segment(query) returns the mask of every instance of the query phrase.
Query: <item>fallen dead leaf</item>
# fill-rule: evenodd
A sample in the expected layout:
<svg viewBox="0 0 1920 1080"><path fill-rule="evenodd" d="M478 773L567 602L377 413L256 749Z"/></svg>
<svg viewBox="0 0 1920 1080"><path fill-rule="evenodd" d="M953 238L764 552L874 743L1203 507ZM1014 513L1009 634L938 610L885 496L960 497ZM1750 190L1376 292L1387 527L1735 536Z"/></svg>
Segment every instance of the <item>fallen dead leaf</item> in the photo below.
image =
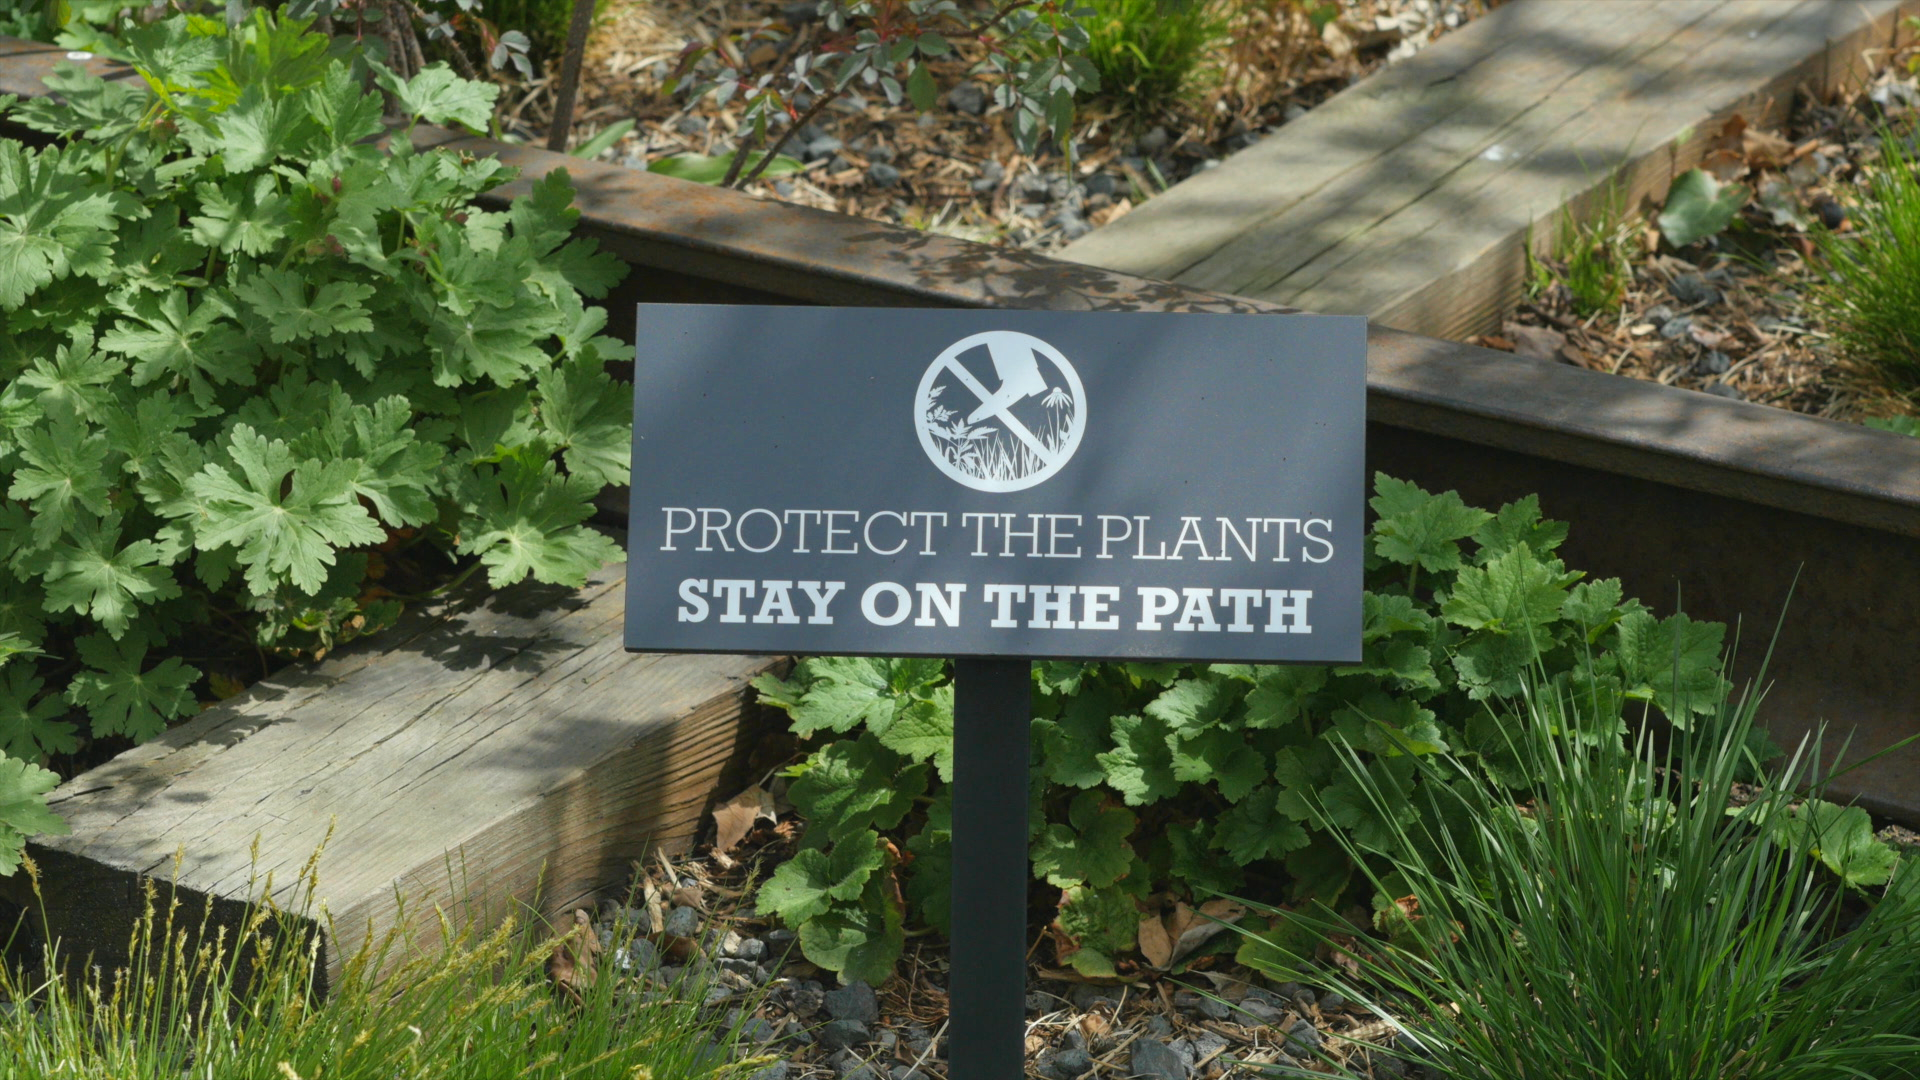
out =
<svg viewBox="0 0 1920 1080"><path fill-rule="evenodd" d="M1566 335L1560 332L1546 327L1525 326L1510 321L1502 328L1502 334L1514 342L1516 354L1542 360L1558 360L1561 347L1566 344Z"/></svg>
<svg viewBox="0 0 1920 1080"><path fill-rule="evenodd" d="M1142 955L1153 967L1165 969L1171 964L1174 948L1174 940L1169 933L1164 921L1160 918L1150 916L1140 919L1138 930L1138 946Z"/></svg>
<svg viewBox="0 0 1920 1080"><path fill-rule="evenodd" d="M763 788L756 786L747 789L720 804L713 812L716 831L714 847L717 852L729 852L738 845L759 821L777 821L773 795Z"/></svg>
<svg viewBox="0 0 1920 1080"><path fill-rule="evenodd" d="M597 973L597 957L601 948L588 912L577 908L572 914L571 923L563 935L563 940L548 959L547 973L556 990L577 1006L582 1002L584 992L595 984Z"/></svg>

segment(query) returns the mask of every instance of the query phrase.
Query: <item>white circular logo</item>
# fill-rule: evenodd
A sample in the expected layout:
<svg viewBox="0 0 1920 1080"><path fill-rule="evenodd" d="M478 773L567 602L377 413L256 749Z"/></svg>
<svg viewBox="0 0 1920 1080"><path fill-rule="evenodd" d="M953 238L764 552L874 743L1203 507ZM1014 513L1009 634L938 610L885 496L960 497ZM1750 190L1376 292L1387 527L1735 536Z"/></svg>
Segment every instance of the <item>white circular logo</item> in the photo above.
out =
<svg viewBox="0 0 1920 1080"><path fill-rule="evenodd" d="M920 382L915 404L915 419L922 447L943 473L967 487L986 492L1013 492L1034 486L1053 476L1074 455L1085 429L1085 392L1074 368L1058 350L1039 338L1013 331L987 331L963 338L946 348L931 364Z"/></svg>

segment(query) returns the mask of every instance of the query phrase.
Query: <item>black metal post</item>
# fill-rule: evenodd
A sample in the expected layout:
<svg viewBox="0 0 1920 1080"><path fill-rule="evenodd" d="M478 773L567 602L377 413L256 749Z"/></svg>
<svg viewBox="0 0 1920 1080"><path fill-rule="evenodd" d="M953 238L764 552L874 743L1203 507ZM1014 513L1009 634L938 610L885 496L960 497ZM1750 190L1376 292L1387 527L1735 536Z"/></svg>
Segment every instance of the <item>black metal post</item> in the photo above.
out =
<svg viewBox="0 0 1920 1080"><path fill-rule="evenodd" d="M948 1046L949 1080L1017 1080L1024 1075L1024 1020L1027 887L1030 873L1027 851L1028 764L1031 715L1030 662L1023 659L960 659L955 662L955 731L952 852L953 879Z"/></svg>

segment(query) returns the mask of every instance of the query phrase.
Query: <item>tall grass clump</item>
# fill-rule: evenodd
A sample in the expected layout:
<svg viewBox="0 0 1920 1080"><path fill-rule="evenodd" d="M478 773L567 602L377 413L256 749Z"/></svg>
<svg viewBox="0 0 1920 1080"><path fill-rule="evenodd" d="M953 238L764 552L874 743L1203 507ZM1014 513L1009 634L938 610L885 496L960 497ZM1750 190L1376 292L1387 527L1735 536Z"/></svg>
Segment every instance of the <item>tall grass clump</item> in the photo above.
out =
<svg viewBox="0 0 1920 1080"><path fill-rule="evenodd" d="M1869 172L1862 196L1848 211L1853 228L1845 233L1817 228L1811 232L1818 251L1820 281L1809 297L1825 321L1839 351L1858 377L1882 392L1910 403L1920 402L1920 177L1915 174L1916 160L1902 133L1881 131L1881 162Z"/></svg>
<svg viewBox="0 0 1920 1080"><path fill-rule="evenodd" d="M734 1034L702 1011L699 992L645 991L614 969L559 993L548 976L548 961L564 943L536 923L510 918L488 931L477 921L436 912L430 945L406 927L366 940L324 999L315 925L263 902L253 905L236 926L150 880L121 966L102 967L47 942L29 964L9 964L0 974L0 1078L7 1080L434 1080L459 1077L540 1080L718 1080L749 1075L769 1060L733 1061ZM302 889L311 897L311 862Z"/></svg>
<svg viewBox="0 0 1920 1080"><path fill-rule="evenodd" d="M1185 93L1209 56L1209 50L1224 34L1227 20L1219 7L1208 0L1086 0L1084 6L1093 12L1082 22L1091 39L1085 55L1098 74L1101 95L1129 112L1141 114L1164 108Z"/></svg>
<svg viewBox="0 0 1920 1080"><path fill-rule="evenodd" d="M1425 1063L1429 1075L1459 1080L1828 1080L1914 1076L1920 1053L1920 866L1879 864L1878 880L1893 879L1879 902L1822 863L1853 842L1824 824L1853 812L1814 802L1790 781L1810 777L1821 759L1817 737L1751 789L1736 784L1757 765L1746 748L1755 726L1753 694L1660 746L1644 726L1630 747L1605 748L1581 737L1620 709L1602 674L1573 684L1595 690L1566 700L1531 694L1508 724L1512 757L1536 778L1529 802L1485 780L1478 766L1445 754L1419 758L1428 813L1391 814L1393 798L1351 749L1343 753L1345 775L1392 829L1384 850L1348 850L1371 878L1388 938L1363 931L1326 910L1275 913L1282 928L1260 942L1289 973L1311 962L1312 941L1332 941L1354 964L1324 981L1394 1020L1392 1047L1372 1053Z"/></svg>
<svg viewBox="0 0 1920 1080"><path fill-rule="evenodd" d="M1573 204L1563 208L1557 214L1551 259L1542 260L1529 253L1531 276L1529 295L1538 298L1556 283L1565 286L1575 314L1581 318L1618 309L1633 278L1633 262L1639 229L1630 208L1625 185L1617 173L1591 197L1591 208L1577 214Z"/></svg>

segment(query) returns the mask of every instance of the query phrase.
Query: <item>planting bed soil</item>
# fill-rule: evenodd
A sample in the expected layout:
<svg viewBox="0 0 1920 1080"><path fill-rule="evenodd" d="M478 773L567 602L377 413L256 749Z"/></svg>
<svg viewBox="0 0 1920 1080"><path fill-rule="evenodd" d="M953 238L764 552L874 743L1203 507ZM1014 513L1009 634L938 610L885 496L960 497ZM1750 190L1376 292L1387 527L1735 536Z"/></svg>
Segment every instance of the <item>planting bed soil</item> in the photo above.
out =
<svg viewBox="0 0 1920 1080"><path fill-rule="evenodd" d="M991 104L990 87L967 76L972 59L961 55L932 64L942 95L931 113L887 105L884 97L850 92L794 136L781 151L806 163L804 172L747 186L760 195L994 244L1049 251L1119 217L1150 196L1254 143L1376 69L1413 55L1433 40L1484 12L1499 0L1346 0L1318 5L1272 0L1235 4L1230 43L1213 48L1183 98L1138 110L1112 94L1080 102L1075 120L1076 154L1072 163L1054 145L1029 158L1019 153L1008 130L1007 113ZM611 0L589 42L572 141L577 145L611 124L634 118L638 126L601 157L637 169L675 154L723 155L731 150L739 105L721 108L664 90L684 44L769 22L809 43L820 34L812 3L769 0L712 4ZM552 80L536 81L509 111L513 130L531 141L545 136Z"/></svg>
<svg viewBox="0 0 1920 1080"><path fill-rule="evenodd" d="M1802 100L1781 131L1752 127L1738 114L1720 129L1703 165L1722 184L1739 184L1748 196L1729 230L1676 251L1658 238L1658 230L1633 207L1614 222L1587 226L1578 244L1615 244L1632 269L1617 307L1581 313L1566 283L1567 259L1547 257L1537 270L1533 290L1497 333L1472 338L1475 343L1539 358L1837 419L1854 420L1913 412L1914 402L1895 396L1839 350L1812 298L1825 280L1811 233L1824 228L1850 233L1870 175L1883 162L1882 137L1888 132L1912 148L1920 85L1912 66L1920 50L1909 47L1884 58L1887 65L1860 91L1832 102Z"/></svg>

